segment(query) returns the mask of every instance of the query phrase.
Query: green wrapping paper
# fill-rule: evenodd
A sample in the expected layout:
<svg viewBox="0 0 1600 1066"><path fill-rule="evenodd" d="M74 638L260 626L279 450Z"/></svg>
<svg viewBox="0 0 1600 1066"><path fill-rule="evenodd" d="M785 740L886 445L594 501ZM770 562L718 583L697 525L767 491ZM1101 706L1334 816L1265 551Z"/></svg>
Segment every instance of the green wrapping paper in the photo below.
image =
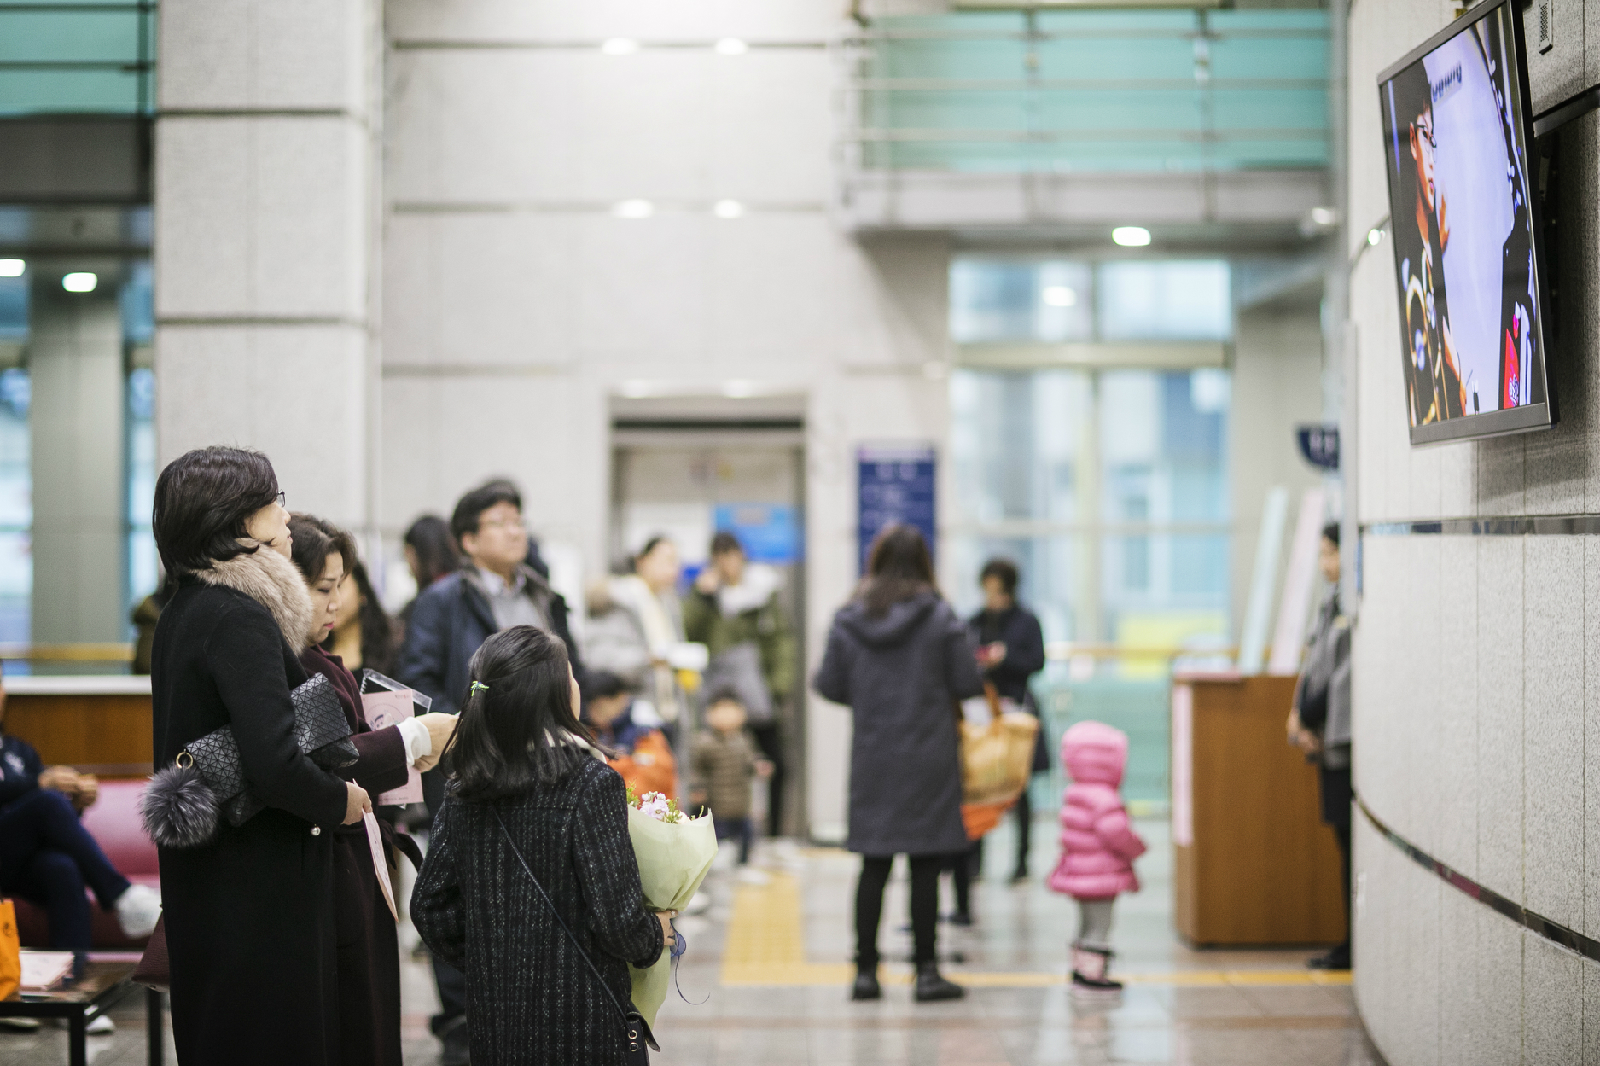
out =
<svg viewBox="0 0 1600 1066"><path fill-rule="evenodd" d="M700 888L719 851L711 815L674 822L664 822L629 806L629 830L638 865L646 903L652 909L682 911ZM671 970L670 953L664 949L657 962L648 969L630 967L633 1003L652 1028L669 991Z"/></svg>

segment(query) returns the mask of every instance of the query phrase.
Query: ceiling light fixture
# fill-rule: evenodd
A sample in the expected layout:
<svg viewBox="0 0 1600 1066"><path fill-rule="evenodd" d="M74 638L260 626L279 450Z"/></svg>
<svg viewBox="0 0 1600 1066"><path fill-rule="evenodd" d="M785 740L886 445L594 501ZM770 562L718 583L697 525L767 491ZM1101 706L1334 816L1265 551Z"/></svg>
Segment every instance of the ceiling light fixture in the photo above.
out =
<svg viewBox="0 0 1600 1066"><path fill-rule="evenodd" d="M1335 224L1338 216L1336 210L1330 207L1320 206L1312 208L1310 215L1311 221L1318 226L1329 227Z"/></svg>
<svg viewBox="0 0 1600 1066"><path fill-rule="evenodd" d="M21 277L27 268L24 260L19 258L0 258L0 277Z"/></svg>
<svg viewBox="0 0 1600 1066"><path fill-rule="evenodd" d="M1378 228L1372 228L1367 235L1367 241L1370 246L1375 246L1380 243L1382 236L1382 230Z"/></svg>
<svg viewBox="0 0 1600 1066"><path fill-rule="evenodd" d="M650 201L642 199L630 199L616 203L612 209L612 213L615 217L623 219L643 219L651 217L654 212L654 206Z"/></svg>
<svg viewBox="0 0 1600 1066"><path fill-rule="evenodd" d="M717 201L713 207L713 212L716 217L723 219L736 219L742 217L745 212L744 206L740 201L727 199Z"/></svg>
<svg viewBox="0 0 1600 1066"><path fill-rule="evenodd" d="M637 399L649 397L654 392L649 382L638 380L630 380L622 383L619 390L624 398Z"/></svg>
<svg viewBox="0 0 1600 1066"><path fill-rule="evenodd" d="M717 53L724 56L736 56L745 54L748 50L748 44L741 39L729 37L720 39L715 43L714 48Z"/></svg>
<svg viewBox="0 0 1600 1066"><path fill-rule="evenodd" d="M736 399L748 398L755 395L756 387L752 382L740 380L730 380L723 384L721 390L725 397Z"/></svg>
<svg viewBox="0 0 1600 1066"><path fill-rule="evenodd" d="M1077 301L1077 294L1072 288L1064 286L1048 286L1041 291L1041 300L1045 305L1055 307L1070 307L1075 305Z"/></svg>
<svg viewBox="0 0 1600 1066"><path fill-rule="evenodd" d="M636 39L618 37L608 39L602 43L601 50L604 54L612 56L622 56L631 55L639 51L640 45Z"/></svg>
<svg viewBox="0 0 1600 1066"><path fill-rule="evenodd" d="M1112 239L1117 245L1125 247L1145 247L1151 243L1151 235L1149 230L1143 227L1135 226L1122 226L1114 229L1112 233Z"/></svg>
<svg viewBox="0 0 1600 1066"><path fill-rule="evenodd" d="M76 293L87 293L95 290L98 280L96 274L89 272L73 272L65 275L62 279L62 286L65 291Z"/></svg>

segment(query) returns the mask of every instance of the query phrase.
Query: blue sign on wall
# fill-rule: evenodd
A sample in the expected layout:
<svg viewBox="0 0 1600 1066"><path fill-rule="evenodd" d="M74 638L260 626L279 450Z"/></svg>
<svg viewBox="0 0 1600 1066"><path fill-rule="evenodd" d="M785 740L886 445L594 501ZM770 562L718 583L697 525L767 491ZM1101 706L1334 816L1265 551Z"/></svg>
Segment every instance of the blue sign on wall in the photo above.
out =
<svg viewBox="0 0 1600 1066"><path fill-rule="evenodd" d="M796 562L800 557L800 539L795 508L789 505L767 504L721 504L714 507L713 520L715 531L730 531L738 537L748 559L757 562L779 565Z"/></svg>
<svg viewBox="0 0 1600 1066"><path fill-rule="evenodd" d="M936 450L929 445L869 445L858 448L858 567L865 574L872 541L884 527L896 523L911 525L921 531L932 553L936 553Z"/></svg>

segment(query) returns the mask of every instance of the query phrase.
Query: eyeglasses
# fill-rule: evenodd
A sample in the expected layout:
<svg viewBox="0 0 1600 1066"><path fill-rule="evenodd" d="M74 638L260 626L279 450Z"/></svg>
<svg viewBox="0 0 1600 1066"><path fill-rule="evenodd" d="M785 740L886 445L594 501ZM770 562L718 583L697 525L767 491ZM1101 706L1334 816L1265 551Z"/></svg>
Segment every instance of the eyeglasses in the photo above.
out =
<svg viewBox="0 0 1600 1066"><path fill-rule="evenodd" d="M521 518L509 520L482 520L479 524L480 530L493 529L504 529L510 531L524 531L526 527L525 523Z"/></svg>
<svg viewBox="0 0 1600 1066"><path fill-rule="evenodd" d="M286 507L286 494L283 490L276 494L275 500L280 507Z"/></svg>

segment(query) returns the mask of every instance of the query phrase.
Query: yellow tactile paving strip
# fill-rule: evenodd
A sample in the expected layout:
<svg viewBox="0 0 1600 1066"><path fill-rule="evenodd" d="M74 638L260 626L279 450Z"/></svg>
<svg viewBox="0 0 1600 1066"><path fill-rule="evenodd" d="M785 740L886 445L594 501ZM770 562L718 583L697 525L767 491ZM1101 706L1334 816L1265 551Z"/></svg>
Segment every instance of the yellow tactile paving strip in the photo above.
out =
<svg viewBox="0 0 1600 1066"><path fill-rule="evenodd" d="M737 885L725 940L721 984L726 987L794 987L847 985L854 975L851 963L813 963L805 958L804 925L799 884L791 874L774 872L766 886ZM1244 987L1337 986L1350 984L1350 973L1301 970L1207 970L1122 974L1118 978L1129 984L1178 987ZM1034 972L966 972L957 970L947 973L951 979L970 987L1020 988L1053 986L1064 982L1064 973ZM908 967L885 967L881 978L889 984L909 984L912 976Z"/></svg>

